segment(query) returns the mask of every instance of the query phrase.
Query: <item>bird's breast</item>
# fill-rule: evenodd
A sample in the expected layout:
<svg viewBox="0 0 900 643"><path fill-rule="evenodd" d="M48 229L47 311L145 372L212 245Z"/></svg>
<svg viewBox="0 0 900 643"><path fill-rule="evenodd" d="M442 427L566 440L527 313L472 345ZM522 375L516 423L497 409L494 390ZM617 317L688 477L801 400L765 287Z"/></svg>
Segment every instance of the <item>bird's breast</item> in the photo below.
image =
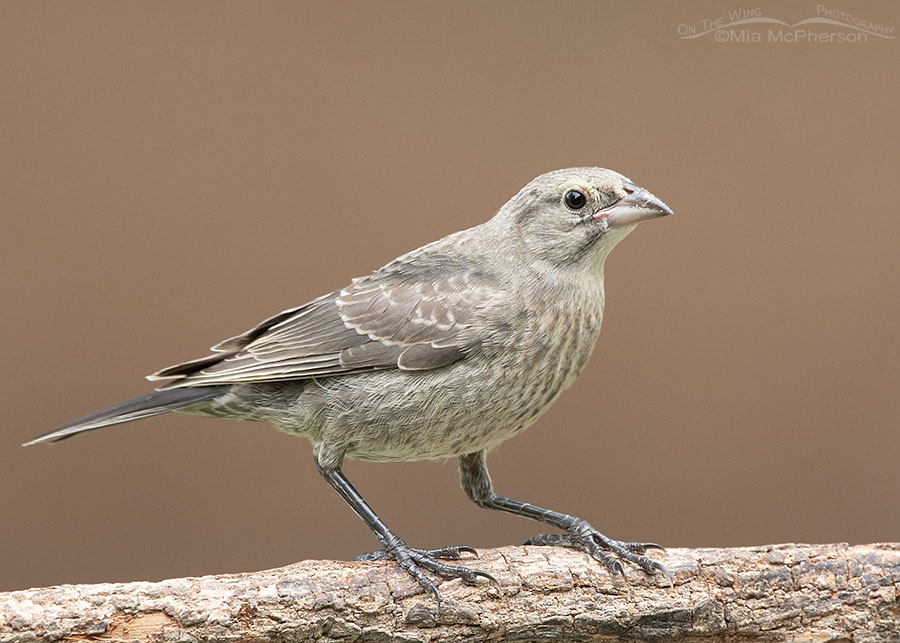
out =
<svg viewBox="0 0 900 643"><path fill-rule="evenodd" d="M570 386L586 366L597 340L602 322L603 306L589 299L571 302L563 299L561 303L551 304L545 300L542 309L532 310L530 327L521 336L521 344L523 348L518 357L520 361L518 368L521 374L521 390L518 395L523 409L534 415L534 419L548 407L560 393Z"/></svg>

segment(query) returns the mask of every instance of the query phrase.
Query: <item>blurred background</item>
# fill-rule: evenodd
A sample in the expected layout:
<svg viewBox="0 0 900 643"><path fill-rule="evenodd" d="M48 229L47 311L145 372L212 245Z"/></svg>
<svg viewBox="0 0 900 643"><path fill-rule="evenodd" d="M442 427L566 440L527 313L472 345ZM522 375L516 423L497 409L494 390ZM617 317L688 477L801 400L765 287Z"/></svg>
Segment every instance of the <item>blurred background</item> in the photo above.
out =
<svg viewBox="0 0 900 643"><path fill-rule="evenodd" d="M710 21L744 10L792 24L817 15L817 3L471 2L150 2L0 2L0 187L3 368L0 458L0 590L65 583L139 580L264 569L308 558L346 558L377 548L377 541L314 470L310 444L261 425L171 415L88 435L51 447L19 448L21 442L102 407L152 390L142 376L171 363L205 355L207 347L269 316L340 286L414 247L485 220L534 175L564 166L599 165L619 170L666 201L677 214L643 226L615 250L607 265L607 317L594 357L578 382L535 427L498 448L488 459L498 492L584 517L609 536L678 546L728 546L791 542L872 542L900 540L900 393L900 215L895 190L900 162L900 39L868 35L856 42L769 41L768 25L743 25L699 35ZM389 525L413 546L517 544L542 529L535 522L478 509L458 489L455 461L399 464L346 463L344 471ZM900 30L900 4L844 1L834 7L873 28ZM861 34L858 29L811 23L816 33Z"/></svg>

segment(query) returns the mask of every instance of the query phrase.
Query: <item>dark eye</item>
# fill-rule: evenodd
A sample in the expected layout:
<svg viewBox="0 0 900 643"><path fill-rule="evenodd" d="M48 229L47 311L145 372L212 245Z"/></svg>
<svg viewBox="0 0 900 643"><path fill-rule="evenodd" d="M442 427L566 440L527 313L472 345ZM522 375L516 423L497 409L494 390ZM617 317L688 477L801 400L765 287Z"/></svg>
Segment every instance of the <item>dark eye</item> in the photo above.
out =
<svg viewBox="0 0 900 643"><path fill-rule="evenodd" d="M588 200L582 192L575 190L570 190L564 195L564 200L567 207L573 210L577 210L583 208Z"/></svg>

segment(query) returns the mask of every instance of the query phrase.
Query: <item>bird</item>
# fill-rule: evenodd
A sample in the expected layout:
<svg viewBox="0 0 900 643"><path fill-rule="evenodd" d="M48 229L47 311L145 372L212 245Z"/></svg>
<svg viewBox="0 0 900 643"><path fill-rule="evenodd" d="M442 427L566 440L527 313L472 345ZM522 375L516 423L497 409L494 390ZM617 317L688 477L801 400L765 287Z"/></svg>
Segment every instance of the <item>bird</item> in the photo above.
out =
<svg viewBox="0 0 900 643"><path fill-rule="evenodd" d="M62 440L81 433L175 411L198 416L267 422L284 432L310 439L316 469L379 539L383 549L360 556L359 560L393 560L440 603L439 579L459 578L472 585L483 579L500 587L493 575L458 563L477 551L466 545L427 550L413 548L389 529L342 472L344 459L379 462L457 458L461 488L476 505L529 518L561 530L529 538L525 545L570 547L586 552L615 575L625 576L624 561L673 580L665 566L645 554L661 546L651 542L624 542L608 538L583 519L496 494L485 460L488 451L534 424L583 370L597 342L604 311L604 264L611 250L641 222L673 213L665 203L618 172L597 167L577 167L546 172L529 182L488 220L418 248L337 290L275 315L211 348L212 355L166 367L147 377L159 386L154 392L101 410L29 441L25 446Z"/></svg>

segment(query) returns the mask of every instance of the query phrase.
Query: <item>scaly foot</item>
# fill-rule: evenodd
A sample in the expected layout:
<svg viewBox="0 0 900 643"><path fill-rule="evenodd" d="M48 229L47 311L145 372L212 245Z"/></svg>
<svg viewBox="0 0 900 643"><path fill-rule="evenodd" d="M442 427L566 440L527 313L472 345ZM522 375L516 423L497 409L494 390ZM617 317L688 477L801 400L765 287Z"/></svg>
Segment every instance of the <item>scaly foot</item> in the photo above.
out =
<svg viewBox="0 0 900 643"><path fill-rule="evenodd" d="M643 555L649 549L666 550L656 543L631 542L616 541L607 537L596 530L586 521L579 519L577 523L570 528L566 534L543 534L535 536L526 541L523 545L552 546L562 546L584 551L606 566L610 573L620 574L625 578L625 570L619 559L628 561L636 565L648 574L661 573L666 576L670 585L674 585L673 577L664 565Z"/></svg>
<svg viewBox="0 0 900 643"><path fill-rule="evenodd" d="M441 596L437 586L422 570L426 569L445 579L459 578L467 584L476 584L478 578L485 578L499 589L500 585L496 578L484 571L443 563L438 559L451 560L461 559L463 553L471 553L477 557L477 553L473 548L464 546L448 547L431 550L420 550L409 547L401 540L388 549L364 554L353 559L369 561L393 559L423 587L435 597L440 611Z"/></svg>

